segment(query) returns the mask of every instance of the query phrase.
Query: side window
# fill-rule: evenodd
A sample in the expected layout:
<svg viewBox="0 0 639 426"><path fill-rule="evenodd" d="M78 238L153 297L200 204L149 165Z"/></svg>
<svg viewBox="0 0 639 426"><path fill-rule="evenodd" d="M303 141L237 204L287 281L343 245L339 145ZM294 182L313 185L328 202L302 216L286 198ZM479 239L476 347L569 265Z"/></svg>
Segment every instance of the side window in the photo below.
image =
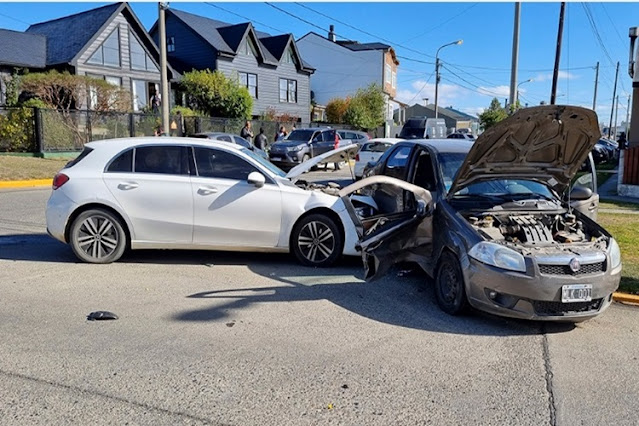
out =
<svg viewBox="0 0 639 426"><path fill-rule="evenodd" d="M111 162L106 171L109 172L133 172L133 149L130 149L120 154Z"/></svg>
<svg viewBox="0 0 639 426"><path fill-rule="evenodd" d="M322 140L322 133L320 132L318 132L313 135L312 143L313 142L321 142Z"/></svg>
<svg viewBox="0 0 639 426"><path fill-rule="evenodd" d="M241 137L235 136L234 137L235 143L245 148L251 149L251 144L245 139Z"/></svg>
<svg viewBox="0 0 639 426"><path fill-rule="evenodd" d="M209 148L195 147L195 157L198 176L203 177L219 178L246 181L250 173L255 171L259 172L259 170L245 160L234 154L220 150Z"/></svg>
<svg viewBox="0 0 639 426"><path fill-rule="evenodd" d="M188 159L188 152L186 147L160 145L158 146L149 146L136 148L135 153L135 173L142 173L167 174L176 175L185 175L189 174Z"/></svg>
<svg viewBox="0 0 639 426"><path fill-rule="evenodd" d="M386 163L384 174L388 176L394 177L400 179L405 179L408 160L411 150L411 146L403 146L399 147L391 153Z"/></svg>
<svg viewBox="0 0 639 426"><path fill-rule="evenodd" d="M231 137L226 135L221 135L223 136L218 136L217 139L218 140L226 142L232 142Z"/></svg>
<svg viewBox="0 0 639 426"><path fill-rule="evenodd" d="M432 161L430 156L428 152L423 151L419 153L419 157L416 166L413 182L414 184L430 191L436 190L435 179L435 175Z"/></svg>
<svg viewBox="0 0 639 426"><path fill-rule="evenodd" d="M326 131L322 133L323 135L323 141L328 142L334 142L335 140L335 131L333 130L329 130L331 131Z"/></svg>
<svg viewBox="0 0 639 426"><path fill-rule="evenodd" d="M573 185L575 186L588 188L595 192L596 192L594 181L596 174L593 164L591 160L591 155L590 153L581 169L576 175L573 179Z"/></svg>

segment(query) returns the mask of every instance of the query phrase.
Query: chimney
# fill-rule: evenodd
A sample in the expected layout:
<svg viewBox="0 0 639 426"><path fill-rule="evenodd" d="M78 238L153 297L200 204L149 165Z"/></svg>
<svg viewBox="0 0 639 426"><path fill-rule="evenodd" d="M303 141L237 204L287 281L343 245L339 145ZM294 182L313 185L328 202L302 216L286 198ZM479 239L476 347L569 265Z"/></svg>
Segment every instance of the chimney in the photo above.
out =
<svg viewBox="0 0 639 426"><path fill-rule="evenodd" d="M336 37L334 31L334 25L330 25L330 30L328 34L328 39L333 42L336 42Z"/></svg>

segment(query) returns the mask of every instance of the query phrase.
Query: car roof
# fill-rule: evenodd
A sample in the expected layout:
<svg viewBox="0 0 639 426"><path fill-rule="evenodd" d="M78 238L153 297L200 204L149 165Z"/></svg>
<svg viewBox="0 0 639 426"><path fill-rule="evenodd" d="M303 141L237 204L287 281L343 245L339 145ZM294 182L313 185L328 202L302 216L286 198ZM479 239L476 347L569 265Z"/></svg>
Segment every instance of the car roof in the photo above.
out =
<svg viewBox="0 0 639 426"><path fill-rule="evenodd" d="M407 140L401 143L404 145L418 145L426 147L437 153L468 153L473 145L474 142L469 140L453 139L420 139L416 140Z"/></svg>
<svg viewBox="0 0 639 426"><path fill-rule="evenodd" d="M197 135L216 136L223 136L221 135L228 136L235 136L234 134L222 132L201 132L196 134Z"/></svg>
<svg viewBox="0 0 639 426"><path fill-rule="evenodd" d="M123 138L102 140L86 143L85 146L94 149L116 152L138 145L156 145L160 146L179 145L191 145L206 146L210 147L214 146L226 149L233 149L240 150L242 147L238 145L207 139L183 137L145 137Z"/></svg>

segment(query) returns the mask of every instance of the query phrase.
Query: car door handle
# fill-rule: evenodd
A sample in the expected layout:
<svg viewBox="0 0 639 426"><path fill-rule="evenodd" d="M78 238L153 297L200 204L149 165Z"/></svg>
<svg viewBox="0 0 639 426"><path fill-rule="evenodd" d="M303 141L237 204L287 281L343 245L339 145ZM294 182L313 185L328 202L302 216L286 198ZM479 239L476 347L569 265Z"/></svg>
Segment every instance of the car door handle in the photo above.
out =
<svg viewBox="0 0 639 426"><path fill-rule="evenodd" d="M208 195L213 194L218 192L218 190L216 187L204 186L200 186L198 189L197 193L200 195Z"/></svg>
<svg viewBox="0 0 639 426"><path fill-rule="evenodd" d="M129 190L134 189L139 187L138 183L134 182L120 182L122 183L118 184L118 189L123 190Z"/></svg>

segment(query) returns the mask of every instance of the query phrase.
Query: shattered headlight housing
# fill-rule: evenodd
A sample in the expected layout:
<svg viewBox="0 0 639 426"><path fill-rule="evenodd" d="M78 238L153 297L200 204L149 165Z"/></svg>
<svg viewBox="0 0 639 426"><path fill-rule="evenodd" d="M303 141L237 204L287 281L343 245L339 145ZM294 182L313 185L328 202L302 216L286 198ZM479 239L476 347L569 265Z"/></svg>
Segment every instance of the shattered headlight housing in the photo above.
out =
<svg viewBox="0 0 639 426"><path fill-rule="evenodd" d="M507 247L494 243L484 241L473 246L469 252L469 256L481 262L498 268L515 271L522 272L526 271L525 261L523 255Z"/></svg>
<svg viewBox="0 0 639 426"><path fill-rule="evenodd" d="M611 265L611 268L615 268L619 266L621 263L621 254L620 249L618 244L614 238L610 239L609 249L609 253Z"/></svg>

